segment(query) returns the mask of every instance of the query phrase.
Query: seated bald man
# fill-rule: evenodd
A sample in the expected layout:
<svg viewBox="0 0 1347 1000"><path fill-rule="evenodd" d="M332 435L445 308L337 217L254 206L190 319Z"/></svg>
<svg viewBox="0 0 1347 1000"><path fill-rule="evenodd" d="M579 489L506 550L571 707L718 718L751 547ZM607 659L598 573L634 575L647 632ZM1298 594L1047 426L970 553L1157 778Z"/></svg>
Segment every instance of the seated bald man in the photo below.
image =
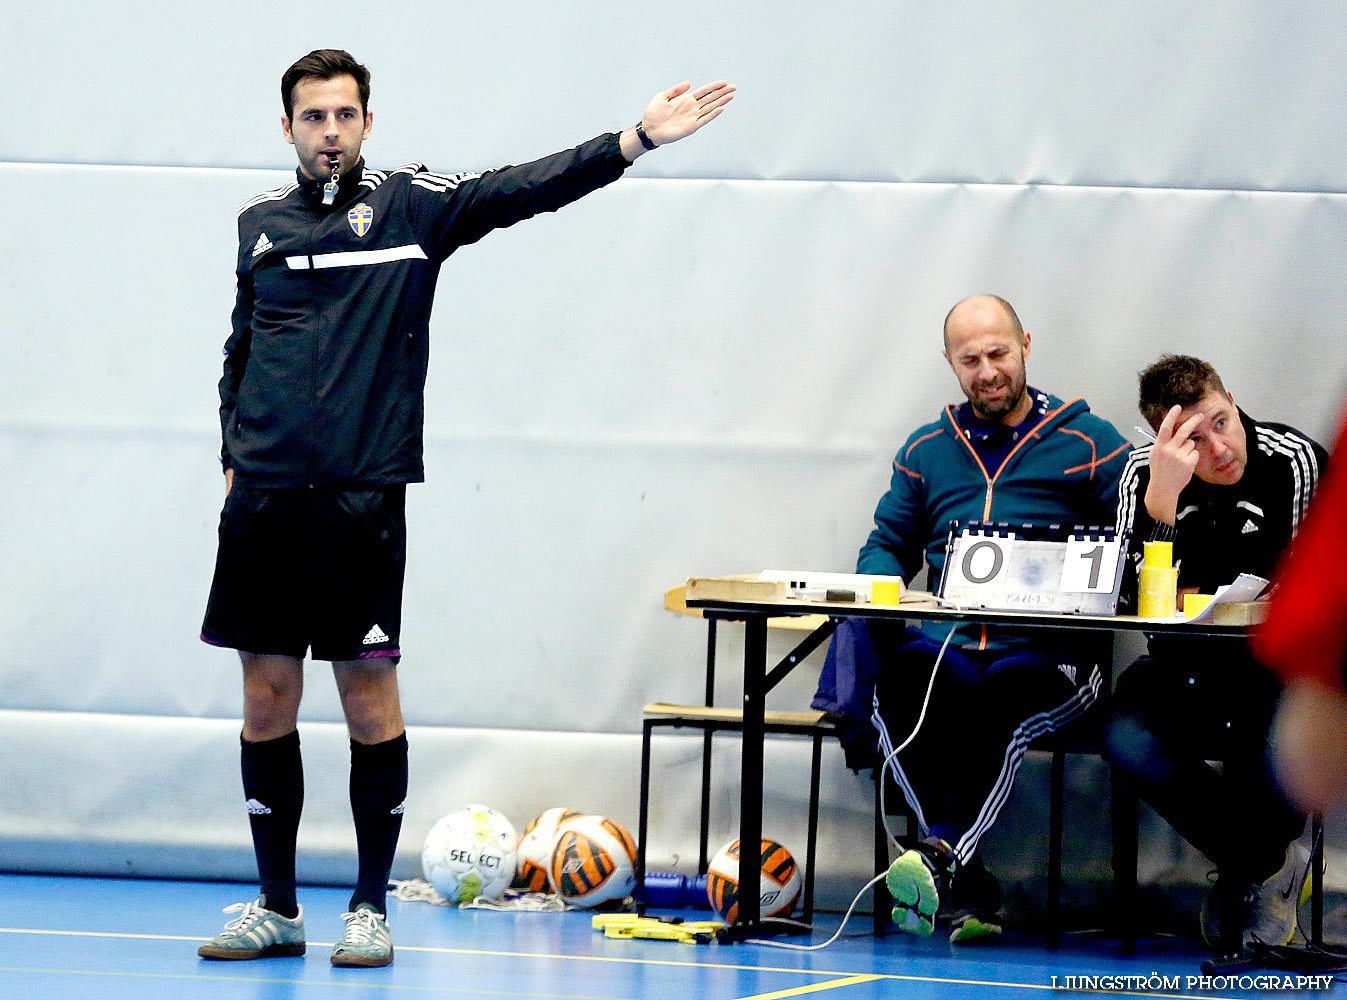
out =
<svg viewBox="0 0 1347 1000"><path fill-rule="evenodd" d="M939 661L925 720L905 748L895 754L917 727L921 705L950 625L929 623L918 629L849 619L834 637L815 707L842 714L848 763L859 770L891 756L894 777L917 818L921 841L894 860L886 878L898 929L929 936L941 909L950 919L950 941L968 943L1000 934L1001 887L978 858L978 843L998 816L1029 741L1079 716L1095 701L1106 668L1073 633L958 627ZM914 431L894 459L890 488L877 504L874 527L858 556L857 572L901 576L908 582L928 565L930 590L939 588L951 520L1100 526L1113 523L1117 485L1129 445L1112 425L1092 413L1082 398L1066 400L1027 385L1026 368L1032 341L1009 302L995 295L976 295L957 304L945 318L943 353L966 399L946 406L935 421Z"/></svg>

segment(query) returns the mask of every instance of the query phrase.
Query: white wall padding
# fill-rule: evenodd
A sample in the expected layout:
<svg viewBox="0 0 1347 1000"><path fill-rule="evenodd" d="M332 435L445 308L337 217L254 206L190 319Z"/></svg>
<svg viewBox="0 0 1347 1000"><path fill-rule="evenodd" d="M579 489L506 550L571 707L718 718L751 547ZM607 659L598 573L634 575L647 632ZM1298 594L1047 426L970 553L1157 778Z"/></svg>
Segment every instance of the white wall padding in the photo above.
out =
<svg viewBox="0 0 1347 1000"><path fill-rule="evenodd" d="M1338 58L1347 42L1347 9L1333 0L1228 0L1209 4L1135 0L1122 9L1067 0L871 0L832 12L804 0L746 0L719 8L712 22L677 7L589 0L520 0L501 10L422 2L399 9L397 16L371 17L368 4L342 0L284 18L265 0L89 6L77 0L53 0L9 8L4 21L11 119L0 139L0 160L292 168L291 149L281 141L278 81L284 67L312 47L342 45L372 69L376 160L385 165L421 158L437 169L475 169L537 156L601 131L633 124L652 93L680 80L733 79L742 90L729 118L693 143L663 151L641 165L647 175L930 182L1074 184L1250 190L1343 191L1347 136L1347 81Z"/></svg>
<svg viewBox="0 0 1347 1000"><path fill-rule="evenodd" d="M501 10L419 2L390 16L341 0L292 18L260 3L96 6L56 0L5 12L8 123L0 138L5 237L0 243L0 525L0 718L7 743L0 769L0 864L7 868L249 878L252 866L236 773L240 675L234 655L198 642L221 498L215 388L232 302L236 206L291 177L294 151L280 138L277 80L285 65L315 45L345 45L374 70L375 129L365 149L375 167L421 159L437 170L475 169L538 155L635 122L652 92L682 79L733 78L741 91L722 119L694 138L642 159L612 188L463 250L446 264L434 318L426 433L428 482L409 491L410 548L401 676L412 739L413 789L399 867L406 874L430 822L466 800L489 801L520 823L552 804L609 812L634 825L641 704L699 694L704 626L662 610L662 591L690 576L778 567L850 570L900 441L959 392L939 352L942 317L965 294L994 290L1014 302L1031 334L1030 383L1067 397L1080 395L1130 436L1137 371L1165 350L1206 356L1252 415L1289 422L1329 443L1347 368L1341 264L1347 218L1347 11L1335 2L1090 5L1071 2L869 2L832 12L813 4L751 0L706 20L672 7L530 0ZM300 724L311 769L300 865L305 878L344 879L353 844L345 803L345 737L326 665L315 667ZM834 898L867 875L870 789L828 748L823 873ZM662 741L651 860L692 856L695 739ZM768 785L769 830L798 829L804 744L773 740ZM993 836L1030 844L1042 769L1026 768L1022 801ZM734 829L737 743L718 741L717 831ZM774 694L774 705L802 708L811 695L816 663ZM720 692L734 702L739 636L724 627Z"/></svg>

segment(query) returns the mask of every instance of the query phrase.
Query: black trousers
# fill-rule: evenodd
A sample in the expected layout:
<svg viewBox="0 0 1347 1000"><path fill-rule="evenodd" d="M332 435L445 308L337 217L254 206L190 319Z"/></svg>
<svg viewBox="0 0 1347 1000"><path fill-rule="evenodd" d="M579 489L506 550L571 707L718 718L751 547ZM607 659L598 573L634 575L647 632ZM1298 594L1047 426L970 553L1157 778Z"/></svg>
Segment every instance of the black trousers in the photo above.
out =
<svg viewBox="0 0 1347 1000"><path fill-rule="evenodd" d="M894 777L915 813L922 833L931 832L950 842L960 863L971 861L981 837L992 826L1009 795L1022 758L1034 738L1056 730L1082 715L1094 702L1103 683L1098 658L1084 648L1019 648L997 652L960 649L951 643L940 662L926 715L910 744L893 758ZM897 633L882 633L876 644L883 663L876 691L874 722L886 758L915 730L924 696L941 643L913 628Z"/></svg>
<svg viewBox="0 0 1347 1000"><path fill-rule="evenodd" d="M1303 833L1305 818L1283 796L1274 780L1269 749L1269 732L1281 685L1250 656L1243 639L1153 642L1150 655L1140 658L1118 678L1105 740L1111 761L1131 777L1141 797L1186 840L1226 873L1252 884L1264 881L1282 866L1287 845Z"/></svg>

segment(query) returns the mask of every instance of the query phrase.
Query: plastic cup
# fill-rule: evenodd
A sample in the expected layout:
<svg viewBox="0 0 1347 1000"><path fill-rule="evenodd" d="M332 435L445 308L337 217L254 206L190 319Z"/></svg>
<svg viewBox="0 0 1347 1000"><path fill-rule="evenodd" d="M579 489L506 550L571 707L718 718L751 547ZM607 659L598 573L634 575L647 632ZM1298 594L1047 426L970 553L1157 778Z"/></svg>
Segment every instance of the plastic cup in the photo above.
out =
<svg viewBox="0 0 1347 1000"><path fill-rule="evenodd" d="M903 583L899 580L891 581L873 581L871 587L871 604L883 606L896 606L900 604L903 590Z"/></svg>

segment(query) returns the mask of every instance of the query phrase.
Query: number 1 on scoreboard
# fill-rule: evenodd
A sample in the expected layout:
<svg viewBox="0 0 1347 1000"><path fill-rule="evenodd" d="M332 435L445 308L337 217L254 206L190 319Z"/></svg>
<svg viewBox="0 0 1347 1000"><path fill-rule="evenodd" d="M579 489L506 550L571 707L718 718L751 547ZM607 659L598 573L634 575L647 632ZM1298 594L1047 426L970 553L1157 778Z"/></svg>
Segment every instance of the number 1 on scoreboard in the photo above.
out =
<svg viewBox="0 0 1347 1000"><path fill-rule="evenodd" d="M1103 539L1078 538L1072 537L1067 540L1061 580L1059 590L1065 593L1110 593L1114 589L1118 562L1121 556L1121 540L1117 538Z"/></svg>

